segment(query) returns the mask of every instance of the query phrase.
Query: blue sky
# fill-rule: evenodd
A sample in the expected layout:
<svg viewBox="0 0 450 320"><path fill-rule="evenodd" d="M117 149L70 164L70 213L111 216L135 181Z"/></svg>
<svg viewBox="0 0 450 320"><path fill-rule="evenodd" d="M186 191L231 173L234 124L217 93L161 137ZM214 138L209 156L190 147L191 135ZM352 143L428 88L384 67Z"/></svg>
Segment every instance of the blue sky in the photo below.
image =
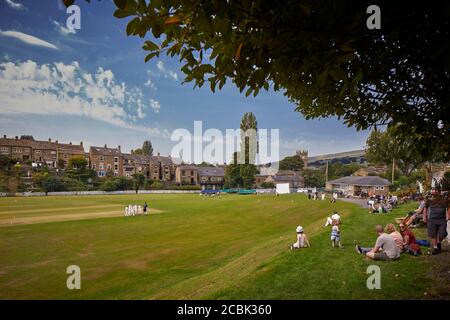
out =
<svg viewBox="0 0 450 320"><path fill-rule="evenodd" d="M164 56L148 63L144 62L145 53L142 49L143 39L125 36L126 20L113 18L114 6L111 0L94 1L89 5L81 1L76 2L81 6L81 30L71 31L66 28L67 13L59 0L0 0L0 134L14 135L31 134L38 139L52 138L64 142L78 142L82 140L86 146L95 145L121 146L126 151L140 146L145 139L151 139L155 150L167 155L175 143L170 141L170 133L177 128L185 128L192 132L195 119L203 121L203 129L216 128L224 131L228 128L238 128L241 116L246 112L255 112L259 128L280 129L280 156L290 155L299 149L307 149L311 155L361 149L369 132L358 132L334 118L322 120L305 120L301 114L294 112L295 106L286 99L281 92L261 92L257 98L245 97L231 83L216 93L210 92L209 86L194 89L192 84L181 84L183 78L178 59Z"/></svg>

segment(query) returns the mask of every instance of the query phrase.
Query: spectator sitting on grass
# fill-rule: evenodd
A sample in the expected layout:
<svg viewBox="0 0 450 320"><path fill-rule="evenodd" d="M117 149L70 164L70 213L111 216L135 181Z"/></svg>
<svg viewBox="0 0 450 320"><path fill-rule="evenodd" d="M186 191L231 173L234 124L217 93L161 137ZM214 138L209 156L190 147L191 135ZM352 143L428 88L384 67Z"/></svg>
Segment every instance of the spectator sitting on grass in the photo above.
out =
<svg viewBox="0 0 450 320"><path fill-rule="evenodd" d="M421 249L419 245L417 243L414 235L412 231L403 223L399 225L403 239L404 248L405 252L412 254L416 256L420 254L421 253Z"/></svg>
<svg viewBox="0 0 450 320"><path fill-rule="evenodd" d="M341 224L341 218L337 211L334 211L332 215L330 215L332 216L327 218L326 223L324 226L325 227L329 226L327 225L332 225L332 221L335 220L339 223L337 224Z"/></svg>
<svg viewBox="0 0 450 320"><path fill-rule="evenodd" d="M394 225L395 224L390 223L388 224L387 224L385 228L385 232L391 236L394 240L396 244L400 251L403 251L404 247L404 242L402 234L398 231L396 229Z"/></svg>
<svg viewBox="0 0 450 320"><path fill-rule="evenodd" d="M297 235L297 242L291 245L290 248L291 250L296 249L307 247L310 247L310 244L306 235L304 232L303 228L302 226L298 226L296 229Z"/></svg>
<svg viewBox="0 0 450 320"><path fill-rule="evenodd" d="M384 232L382 225L376 225L375 229L378 236L377 241L376 239L375 247L371 248L363 248L356 244L355 243L355 247L356 251L360 254L366 254L366 258L367 257L373 260L384 261L394 260L400 258L400 251L392 237Z"/></svg>

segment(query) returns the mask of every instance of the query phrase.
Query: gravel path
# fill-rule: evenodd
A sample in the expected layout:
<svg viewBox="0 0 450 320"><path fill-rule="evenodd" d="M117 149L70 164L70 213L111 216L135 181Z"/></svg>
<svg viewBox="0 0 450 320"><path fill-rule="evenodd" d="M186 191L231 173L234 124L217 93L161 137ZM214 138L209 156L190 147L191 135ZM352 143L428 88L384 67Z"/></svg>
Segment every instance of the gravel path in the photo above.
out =
<svg viewBox="0 0 450 320"><path fill-rule="evenodd" d="M364 208L368 208L367 201L368 201L367 199L349 198L340 198L338 199L347 202L358 204L360 207Z"/></svg>

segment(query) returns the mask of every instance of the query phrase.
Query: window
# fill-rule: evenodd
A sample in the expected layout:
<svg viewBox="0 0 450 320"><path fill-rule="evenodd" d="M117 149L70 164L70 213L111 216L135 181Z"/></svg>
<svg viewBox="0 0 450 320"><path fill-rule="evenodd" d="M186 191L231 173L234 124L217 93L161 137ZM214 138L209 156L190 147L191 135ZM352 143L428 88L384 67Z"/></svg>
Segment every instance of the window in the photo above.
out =
<svg viewBox="0 0 450 320"><path fill-rule="evenodd" d="M56 153L56 151L51 151L50 153L53 155L57 154Z"/></svg>
<svg viewBox="0 0 450 320"><path fill-rule="evenodd" d="M114 162L117 163L118 161L118 157L114 157Z"/></svg>
<svg viewBox="0 0 450 320"><path fill-rule="evenodd" d="M0 150L3 152L8 152L9 150L10 149L6 147L2 147Z"/></svg>
<svg viewBox="0 0 450 320"><path fill-rule="evenodd" d="M102 156L100 156L100 161L104 161L104 157Z"/></svg>
<svg viewBox="0 0 450 320"><path fill-rule="evenodd" d="M114 170L117 171L118 170L118 166L116 163L114 166Z"/></svg>

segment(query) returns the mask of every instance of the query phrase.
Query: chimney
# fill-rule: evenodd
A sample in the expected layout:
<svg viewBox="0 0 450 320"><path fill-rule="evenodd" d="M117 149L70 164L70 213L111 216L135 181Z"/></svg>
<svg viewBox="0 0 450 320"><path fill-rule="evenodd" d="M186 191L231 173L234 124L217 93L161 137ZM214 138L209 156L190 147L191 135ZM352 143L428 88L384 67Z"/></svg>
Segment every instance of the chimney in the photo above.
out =
<svg viewBox="0 0 450 320"><path fill-rule="evenodd" d="M80 146L83 146L83 141L80 141Z"/></svg>
<svg viewBox="0 0 450 320"><path fill-rule="evenodd" d="M15 136L15 139L18 140L18 136Z"/></svg>
<svg viewBox="0 0 450 320"><path fill-rule="evenodd" d="M119 144L117 149L120 151L121 151L121 146Z"/></svg>
<svg viewBox="0 0 450 320"><path fill-rule="evenodd" d="M49 138L48 141L51 142L51 138Z"/></svg>
<svg viewBox="0 0 450 320"><path fill-rule="evenodd" d="M69 145L72 145L72 142L69 142Z"/></svg>
<svg viewBox="0 0 450 320"><path fill-rule="evenodd" d="M58 140L55 140L55 143L58 144Z"/></svg>
<svg viewBox="0 0 450 320"><path fill-rule="evenodd" d="M104 148L107 148L107 144L104 144Z"/></svg>
<svg viewBox="0 0 450 320"><path fill-rule="evenodd" d="M5 135L3 135L3 138L6 139L8 137Z"/></svg>
<svg viewBox="0 0 450 320"><path fill-rule="evenodd" d="M160 156L160 153L158 151L157 156Z"/></svg>

